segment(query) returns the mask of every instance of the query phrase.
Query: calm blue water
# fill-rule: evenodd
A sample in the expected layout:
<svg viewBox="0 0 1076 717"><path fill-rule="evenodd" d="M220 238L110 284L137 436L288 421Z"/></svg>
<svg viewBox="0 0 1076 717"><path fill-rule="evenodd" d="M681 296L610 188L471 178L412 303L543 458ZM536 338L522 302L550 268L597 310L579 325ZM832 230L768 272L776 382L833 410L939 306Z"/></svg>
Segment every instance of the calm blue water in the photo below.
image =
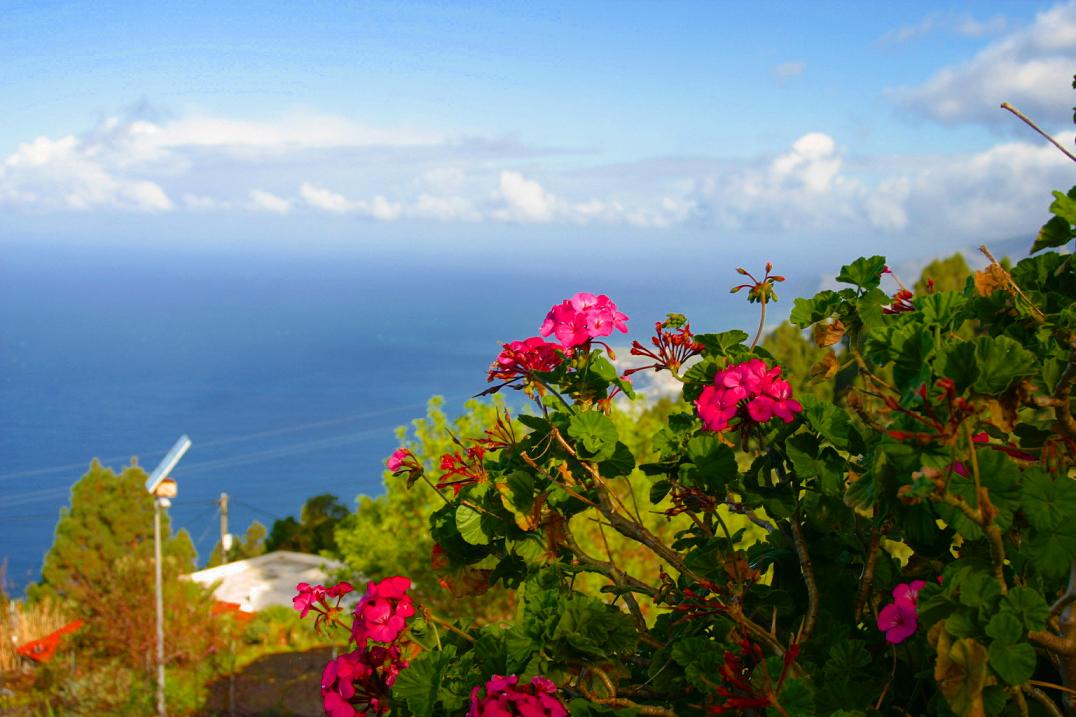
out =
<svg viewBox="0 0 1076 717"><path fill-rule="evenodd" d="M303 249L280 243L215 246L199 243L17 241L0 237L0 550L16 587L37 578L61 505L93 456L118 469L134 456L150 470L182 432L195 443L175 473L181 491L172 511L174 524L189 529L204 560L217 537L216 498L224 490L232 497L232 531L241 532L254 518L268 525L274 518L296 513L307 496L330 491L349 503L358 495L381 493L383 461L396 445L392 429L422 415L429 396L446 395L450 412L486 386L484 371L501 341L533 335L550 305L577 290L608 293L632 317L633 337L644 338L667 310L687 312L697 330L753 329L755 312L727 290L737 277L731 267L752 260L708 247L694 247L702 261L675 267L629 246L636 258L614 264L593 257L559 267L536 248L472 251L467 257L426 243L379 252L356 245ZM806 273L782 293L813 290L818 274Z"/></svg>

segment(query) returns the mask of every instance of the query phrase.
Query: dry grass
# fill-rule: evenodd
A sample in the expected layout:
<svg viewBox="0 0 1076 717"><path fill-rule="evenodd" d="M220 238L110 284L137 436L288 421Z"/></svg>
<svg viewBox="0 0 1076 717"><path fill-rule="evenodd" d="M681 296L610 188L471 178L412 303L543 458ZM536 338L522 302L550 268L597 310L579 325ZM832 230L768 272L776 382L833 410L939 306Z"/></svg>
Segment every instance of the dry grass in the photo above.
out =
<svg viewBox="0 0 1076 717"><path fill-rule="evenodd" d="M29 641L41 638L68 623L69 619L56 604L49 601L42 601L31 606L19 601L9 601L2 599L0 605L0 672L5 672L16 668L22 658L16 653L16 648Z"/></svg>

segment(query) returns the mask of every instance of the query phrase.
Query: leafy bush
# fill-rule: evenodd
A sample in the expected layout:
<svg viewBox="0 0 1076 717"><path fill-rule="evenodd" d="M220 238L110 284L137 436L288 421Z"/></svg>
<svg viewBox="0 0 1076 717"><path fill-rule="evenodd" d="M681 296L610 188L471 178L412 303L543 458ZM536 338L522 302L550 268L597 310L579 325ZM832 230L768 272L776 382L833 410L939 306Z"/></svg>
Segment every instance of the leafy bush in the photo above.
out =
<svg viewBox="0 0 1076 717"><path fill-rule="evenodd" d="M322 687L329 713L597 715L758 714L790 716L1060 714L1076 680L1076 483L1073 479L1076 432L1071 393L1076 377L1076 274L1071 256L1038 250L1067 244L1076 234L1076 189L1057 198L1032 255L1009 269L994 261L960 289L884 291L891 278L883 256L863 257L841 268L837 278L845 287L795 301L790 320L825 349L811 374L830 389L813 396L787 383L774 356L743 331L694 334L682 316L670 315L650 343L632 348L683 383L682 397L648 443L655 456L641 460L622 435L624 418L610 418L614 397L634 395L629 379L619 374L604 338L628 322L609 298L580 293L550 310L539 336L507 344L490 369L493 391L517 387L533 399L538 412L511 418L499 410L473 440L456 440L436 463L404 447L388 460L396 480L440 502L427 526L442 575L518 590L519 605L512 620L488 625L437 617L423 594L415 605L399 577L371 584L353 617L354 651L335 660ZM318 612L318 627L347 626L334 591L306 586L296 603ZM639 574L622 549L577 541L574 527L586 523L660 567L656 576ZM741 288L764 310L778 281L769 268ZM653 513L678 521L671 536L653 528ZM583 575L596 576L602 587L589 595L577 589ZM649 506L630 501L641 489Z"/></svg>

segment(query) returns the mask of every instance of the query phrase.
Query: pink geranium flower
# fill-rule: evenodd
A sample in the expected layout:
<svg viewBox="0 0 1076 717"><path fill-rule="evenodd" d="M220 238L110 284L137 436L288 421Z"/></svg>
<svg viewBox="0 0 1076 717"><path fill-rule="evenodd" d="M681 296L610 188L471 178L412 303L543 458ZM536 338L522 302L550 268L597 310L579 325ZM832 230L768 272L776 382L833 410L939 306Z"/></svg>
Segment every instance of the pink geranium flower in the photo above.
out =
<svg viewBox="0 0 1076 717"><path fill-rule="evenodd" d="M787 423L794 419L795 414L802 412L802 405L792 398L792 390L788 382L780 378L781 368L777 366L768 369L761 359L754 358L741 363L732 365L717 373L711 385L704 388L695 403L699 416L707 430L718 432L726 430L733 419L739 416L740 422L763 423L775 417Z"/></svg>
<svg viewBox="0 0 1076 717"><path fill-rule="evenodd" d="M387 467L389 471L395 473L403 466L404 462L410 453L411 452L404 448L399 448L391 455L387 462Z"/></svg>
<svg viewBox="0 0 1076 717"><path fill-rule="evenodd" d="M411 598L406 593L410 586L410 579L398 576L387 578L380 582L371 582L355 609L352 631L356 644L365 645L367 639L388 643L395 641L406 625L406 619L414 614L414 608Z"/></svg>
<svg viewBox="0 0 1076 717"><path fill-rule="evenodd" d="M921 580L915 580L909 583L903 583L899 584L893 589L892 594L894 600L906 600L916 606L919 592L925 585L925 581Z"/></svg>
<svg viewBox="0 0 1076 717"><path fill-rule="evenodd" d="M918 625L917 604L919 592L927 584L922 580L914 580L910 582L898 584L892 591L894 602L885 606L880 610L877 620L878 629L886 634L886 640L893 644L898 644L903 642L916 632Z"/></svg>
<svg viewBox="0 0 1076 717"><path fill-rule="evenodd" d="M309 611L317 605L325 600L326 595L326 591L324 587L320 585L312 586L304 582L296 586L298 593L293 599L293 608L300 612L300 618L305 618Z"/></svg>
<svg viewBox="0 0 1076 717"><path fill-rule="evenodd" d="M557 687L553 682L542 676L535 676L528 685L520 685L518 676L504 676L494 675L484 687L476 686L471 691L471 705L466 717L567 717L568 712L556 695Z"/></svg>
<svg viewBox="0 0 1076 717"><path fill-rule="evenodd" d="M616 304L606 296L581 292L551 308L540 328L540 336L554 335L564 348L570 350L583 345L595 338L611 335L614 329L626 333L628 317L617 309Z"/></svg>
<svg viewBox="0 0 1076 717"><path fill-rule="evenodd" d="M917 609L915 603L904 599L899 599L894 602L883 607L879 613L877 620L878 629L885 633L887 641L893 644L901 644L915 633L918 626Z"/></svg>
<svg viewBox="0 0 1076 717"><path fill-rule="evenodd" d="M327 717L354 717L358 715L381 714L388 709L387 694L400 671L408 667L408 663L402 659L400 648L377 646L370 648L360 646L357 650L339 656L328 663L324 670L321 683L323 706Z"/></svg>

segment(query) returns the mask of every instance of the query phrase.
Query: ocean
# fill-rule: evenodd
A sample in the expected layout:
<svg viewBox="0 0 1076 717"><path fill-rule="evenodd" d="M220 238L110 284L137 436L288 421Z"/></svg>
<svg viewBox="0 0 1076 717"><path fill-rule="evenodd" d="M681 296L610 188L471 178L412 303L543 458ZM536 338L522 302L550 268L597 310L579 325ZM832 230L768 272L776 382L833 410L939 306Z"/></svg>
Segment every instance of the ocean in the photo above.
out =
<svg viewBox="0 0 1076 717"><path fill-rule="evenodd" d="M578 290L609 294L631 318L631 336L614 336L615 346L646 339L667 310L687 313L696 330L755 329L757 310L727 290L738 278L732 268L745 260L717 247L688 265L643 257L631 262L542 263L539 252L473 252L468 256L419 244L378 251L364 245L325 247L285 243L86 242L32 240L0 242L0 560L6 560L8 585L18 591L38 576L61 507L94 456L118 471L134 456L150 471L181 434L189 434L194 446L173 473L180 489L171 511L174 526L188 529L204 561L218 538L217 497L222 491L231 495L231 531L241 534L253 519L266 523L298 511L306 497L329 491L351 506L357 495L382 493L384 460L397 445L393 429L423 415L430 396L445 395L447 412L457 414L466 398L486 389L485 370L504 341L535 335L548 307ZM794 294L815 289L818 273L805 273L780 292L788 297L773 313L786 316Z"/></svg>

